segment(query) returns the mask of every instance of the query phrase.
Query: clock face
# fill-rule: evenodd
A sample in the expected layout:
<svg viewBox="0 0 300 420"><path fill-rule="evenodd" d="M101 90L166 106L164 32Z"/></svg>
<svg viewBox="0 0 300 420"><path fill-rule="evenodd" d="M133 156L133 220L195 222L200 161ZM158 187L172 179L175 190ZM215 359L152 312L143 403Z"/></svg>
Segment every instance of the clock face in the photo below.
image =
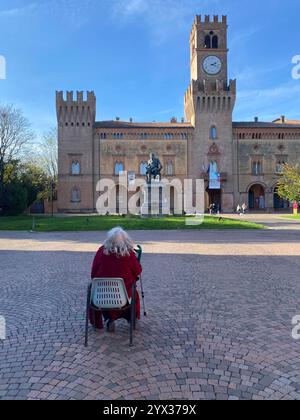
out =
<svg viewBox="0 0 300 420"><path fill-rule="evenodd" d="M203 68L206 73L210 75L214 75L218 74L221 70L222 66L222 62L221 61L218 57L214 56L209 56L205 58L203 62Z"/></svg>

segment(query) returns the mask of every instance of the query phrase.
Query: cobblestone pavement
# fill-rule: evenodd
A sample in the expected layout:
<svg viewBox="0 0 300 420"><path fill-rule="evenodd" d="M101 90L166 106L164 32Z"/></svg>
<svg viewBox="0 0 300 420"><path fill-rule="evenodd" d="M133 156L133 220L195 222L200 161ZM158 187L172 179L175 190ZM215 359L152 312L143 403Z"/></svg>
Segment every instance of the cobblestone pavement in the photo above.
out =
<svg viewBox="0 0 300 420"><path fill-rule="evenodd" d="M89 348L83 346L85 295L93 255L103 237L103 233L58 233L40 234L0 232L0 261L1 275L0 315L7 319L7 340L0 342L0 399L279 399L300 399L300 342L292 339L292 318L300 312L300 241L300 231L270 231L234 231L134 232L134 239L143 245L144 284L148 316L139 322L133 349L129 347L128 327L126 322L119 321L115 335L91 330Z"/></svg>
<svg viewBox="0 0 300 420"><path fill-rule="evenodd" d="M234 214L230 214L223 216L228 218L252 222L262 224L270 229L277 230L300 230L300 220L288 218L292 216L292 209L283 213L272 213L270 214L263 212L256 213L252 212L248 212L244 215Z"/></svg>

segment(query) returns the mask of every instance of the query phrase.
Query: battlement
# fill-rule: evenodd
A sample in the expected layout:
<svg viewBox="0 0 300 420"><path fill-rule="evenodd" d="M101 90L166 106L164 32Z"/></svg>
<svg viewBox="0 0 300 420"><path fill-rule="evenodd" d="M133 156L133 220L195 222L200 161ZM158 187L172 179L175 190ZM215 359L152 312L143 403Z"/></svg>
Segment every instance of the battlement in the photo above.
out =
<svg viewBox="0 0 300 420"><path fill-rule="evenodd" d="M93 91L89 91L85 92L81 91L77 91L75 97L73 91L67 91L66 93L62 91L57 91L56 94L56 99L58 103L65 103L63 104L70 103L86 103L91 102L91 103L95 101L95 95Z"/></svg>
<svg viewBox="0 0 300 420"><path fill-rule="evenodd" d="M206 79L201 82L193 80L185 93L184 102L188 122L192 120L192 116L199 112L204 113L215 113L232 112L235 104L236 96L236 80L230 80L228 85L227 82L218 80L209 82Z"/></svg>
<svg viewBox="0 0 300 420"><path fill-rule="evenodd" d="M212 15L214 16L208 15L203 16L201 15L196 15L192 28L191 33L191 38L194 37L195 32L199 29L208 30L216 30L227 29L227 16L225 15L220 16L218 15Z"/></svg>
<svg viewBox="0 0 300 420"><path fill-rule="evenodd" d="M203 26L212 24L215 26L217 23L221 27L227 26L227 17L226 15L220 16L216 15L210 16L211 15L206 15L203 17L200 15L196 15L194 23L196 25L201 25Z"/></svg>
<svg viewBox="0 0 300 420"><path fill-rule="evenodd" d="M77 91L75 96L73 91L68 91L65 93L62 91L56 91L56 101L57 119L59 124L72 127L86 126L90 126L94 125L96 116L96 99L95 95L93 91L88 91L85 93L82 91Z"/></svg>
<svg viewBox="0 0 300 420"><path fill-rule="evenodd" d="M184 98L185 102L195 95L202 93L206 95L231 95L236 96L236 80L230 80L228 85L226 81L217 80L209 82L207 80L199 81L192 80L192 81L187 90Z"/></svg>

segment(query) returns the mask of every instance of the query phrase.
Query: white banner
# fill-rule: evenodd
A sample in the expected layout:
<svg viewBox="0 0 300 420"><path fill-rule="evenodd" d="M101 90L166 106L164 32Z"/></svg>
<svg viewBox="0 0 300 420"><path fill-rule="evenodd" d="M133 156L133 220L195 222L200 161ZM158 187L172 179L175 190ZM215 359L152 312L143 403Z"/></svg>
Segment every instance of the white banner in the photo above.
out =
<svg viewBox="0 0 300 420"><path fill-rule="evenodd" d="M218 166L216 162L212 162L210 165L209 172L209 189L212 189L217 190L221 189L221 176L219 172L218 171Z"/></svg>

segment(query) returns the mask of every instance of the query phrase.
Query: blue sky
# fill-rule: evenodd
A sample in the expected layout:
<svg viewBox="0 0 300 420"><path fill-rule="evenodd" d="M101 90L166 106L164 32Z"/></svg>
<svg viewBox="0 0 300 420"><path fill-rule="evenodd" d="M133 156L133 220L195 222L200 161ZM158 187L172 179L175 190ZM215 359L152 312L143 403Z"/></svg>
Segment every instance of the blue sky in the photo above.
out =
<svg viewBox="0 0 300 420"><path fill-rule="evenodd" d="M22 109L39 134L55 125L55 90L94 90L97 98L97 120L113 119L117 116L126 120L133 116L135 121L167 121L173 116L181 118L183 114L183 95L189 83L189 34L195 14L227 14L229 26L229 77L237 78L238 96L234 120L252 120L255 115L264 120L271 120L283 114L290 118L300 119L300 80L295 80L291 77L292 57L300 54L299 20L300 10L300 0L254 0L250 2L242 0L29 0L0 0L0 55L5 56L7 63L7 80L0 80L0 103L13 103Z"/></svg>

